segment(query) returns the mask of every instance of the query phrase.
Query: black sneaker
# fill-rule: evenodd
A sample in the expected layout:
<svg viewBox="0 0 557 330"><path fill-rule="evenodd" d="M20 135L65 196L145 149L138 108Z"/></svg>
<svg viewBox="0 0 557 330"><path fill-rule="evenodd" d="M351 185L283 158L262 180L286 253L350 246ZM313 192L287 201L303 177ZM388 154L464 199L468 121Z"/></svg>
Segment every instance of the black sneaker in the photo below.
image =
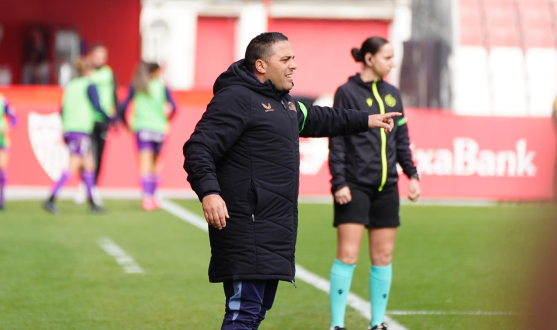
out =
<svg viewBox="0 0 557 330"><path fill-rule="evenodd" d="M54 204L52 201L48 200L42 204L44 209L53 214L59 214L59 210L58 209Z"/></svg>
<svg viewBox="0 0 557 330"><path fill-rule="evenodd" d="M368 330L388 330L387 324L383 323L379 324L373 327L368 327Z"/></svg>
<svg viewBox="0 0 557 330"><path fill-rule="evenodd" d="M100 206L96 204L92 203L89 208L90 213L104 213L105 211L105 209Z"/></svg>
<svg viewBox="0 0 557 330"><path fill-rule="evenodd" d="M330 328L330 330L347 330L343 327L335 326L334 328Z"/></svg>

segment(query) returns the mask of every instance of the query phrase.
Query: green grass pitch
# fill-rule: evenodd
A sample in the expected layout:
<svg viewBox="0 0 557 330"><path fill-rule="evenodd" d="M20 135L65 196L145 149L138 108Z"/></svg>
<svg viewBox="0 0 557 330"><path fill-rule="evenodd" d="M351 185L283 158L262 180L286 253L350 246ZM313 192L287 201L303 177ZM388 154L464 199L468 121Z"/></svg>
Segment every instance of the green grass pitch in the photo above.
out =
<svg viewBox="0 0 557 330"><path fill-rule="evenodd" d="M67 200L59 203L62 215L54 216L44 212L37 201L8 202L7 211L0 214L0 329L219 329L224 311L224 301L221 284L208 284L207 269L210 254L207 234L163 210L147 213L141 210L139 201L109 201L106 206L109 212L102 215L88 215L84 206L76 206ZM402 226L398 233L393 264L394 278L388 311L423 312L438 311L441 315L390 315L395 320L410 330L457 329L510 329L522 320L524 298L535 263L540 235L545 221L542 215L548 209L538 206L503 206L492 207L455 207L401 206ZM275 304L260 329L324 330L329 328L328 295L299 280L297 289L285 282L281 283ZM332 205L301 204L297 263L327 279L336 248L335 231L332 227ZM143 270L143 274L129 274L96 243L101 237L109 237L132 257ZM352 292L369 301L368 274L370 264L365 239L352 285ZM350 330L366 329L367 321L352 309L348 307L346 327ZM447 315L446 312L508 312L514 315ZM200 203L192 201L177 201L180 205L201 215Z"/></svg>

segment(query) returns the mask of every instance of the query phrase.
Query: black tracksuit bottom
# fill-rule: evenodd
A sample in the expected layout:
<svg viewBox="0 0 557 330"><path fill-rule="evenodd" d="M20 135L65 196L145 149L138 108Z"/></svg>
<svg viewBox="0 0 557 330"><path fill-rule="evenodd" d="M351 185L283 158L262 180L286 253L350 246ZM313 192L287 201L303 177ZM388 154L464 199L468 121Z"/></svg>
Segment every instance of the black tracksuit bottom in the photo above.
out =
<svg viewBox="0 0 557 330"><path fill-rule="evenodd" d="M253 281L228 281L223 283L226 300L225 316L222 325L221 330L257 330L267 311L270 310L273 304L278 286L278 280L255 280Z"/></svg>

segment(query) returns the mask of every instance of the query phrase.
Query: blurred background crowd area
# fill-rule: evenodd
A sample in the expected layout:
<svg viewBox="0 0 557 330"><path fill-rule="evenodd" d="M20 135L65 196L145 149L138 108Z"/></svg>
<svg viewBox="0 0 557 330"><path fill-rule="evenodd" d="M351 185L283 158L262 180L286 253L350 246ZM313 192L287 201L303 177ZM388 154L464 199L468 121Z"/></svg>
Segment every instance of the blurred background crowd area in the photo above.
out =
<svg viewBox="0 0 557 330"><path fill-rule="evenodd" d="M120 83L128 83L135 64L141 59L158 62L165 67L167 83L175 90L210 91L216 76L232 62L243 57L246 45L253 36L265 31L281 31L291 39L300 68L296 75L296 94L314 98L330 93L358 68L349 55L350 48L357 46L369 35L386 36L395 46L399 67L390 76L390 81L401 88L406 106L449 109L461 114L480 115L545 116L551 115L551 106L557 93L557 0L346 0L342 1L282 0L117 0L3 0L0 16L0 85L65 85L75 73L70 64L94 42L101 41L110 49L110 62Z"/></svg>

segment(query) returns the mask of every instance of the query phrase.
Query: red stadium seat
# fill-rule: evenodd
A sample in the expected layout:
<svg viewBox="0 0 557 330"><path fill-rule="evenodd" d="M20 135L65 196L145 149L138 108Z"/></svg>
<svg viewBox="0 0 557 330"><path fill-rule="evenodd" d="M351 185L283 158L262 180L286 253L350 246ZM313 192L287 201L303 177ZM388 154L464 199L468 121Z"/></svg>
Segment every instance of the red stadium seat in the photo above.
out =
<svg viewBox="0 0 557 330"><path fill-rule="evenodd" d="M520 45L519 33L517 28L513 28L507 25L501 25L497 26L491 26L488 30L488 47L519 47Z"/></svg>
<svg viewBox="0 0 557 330"><path fill-rule="evenodd" d="M466 46L480 46L484 45L484 36L479 22L472 21L468 21L468 22L461 18L461 27L460 44Z"/></svg>
<svg viewBox="0 0 557 330"><path fill-rule="evenodd" d="M553 25L553 31L555 39L557 39L557 1L554 1L550 3L552 8L553 20L554 24Z"/></svg>
<svg viewBox="0 0 557 330"><path fill-rule="evenodd" d="M530 27L540 27L547 28L551 26L552 17L550 11L551 7L549 2L546 0L522 0L517 2L517 7L520 19L520 23Z"/></svg>
<svg viewBox="0 0 557 330"><path fill-rule="evenodd" d="M485 10L490 11L496 10L500 10L513 11L514 9L514 5L513 0L484 0L482 2Z"/></svg>
<svg viewBox="0 0 557 330"><path fill-rule="evenodd" d="M459 3L460 8L467 7L471 7L478 6L478 0L460 0Z"/></svg>
<svg viewBox="0 0 557 330"><path fill-rule="evenodd" d="M460 44L468 46L480 46L484 44L484 39L481 22L481 14L478 0L460 0L459 4L460 28Z"/></svg>
<svg viewBox="0 0 557 330"><path fill-rule="evenodd" d="M520 28L523 36L523 44L526 49L532 47L553 47L555 44L552 28L552 16L550 4L547 0L521 0L517 2L517 7L519 15Z"/></svg>
<svg viewBox="0 0 557 330"><path fill-rule="evenodd" d="M524 41L523 39L525 49L534 47L541 48L551 48L555 46L555 38L553 32L550 27L546 29L534 28L524 28L525 33L524 34Z"/></svg>
<svg viewBox="0 0 557 330"><path fill-rule="evenodd" d="M485 25L487 30L488 48L499 46L508 47L518 47L520 43L517 14L512 0L485 0L483 3L483 11L485 19Z"/></svg>

